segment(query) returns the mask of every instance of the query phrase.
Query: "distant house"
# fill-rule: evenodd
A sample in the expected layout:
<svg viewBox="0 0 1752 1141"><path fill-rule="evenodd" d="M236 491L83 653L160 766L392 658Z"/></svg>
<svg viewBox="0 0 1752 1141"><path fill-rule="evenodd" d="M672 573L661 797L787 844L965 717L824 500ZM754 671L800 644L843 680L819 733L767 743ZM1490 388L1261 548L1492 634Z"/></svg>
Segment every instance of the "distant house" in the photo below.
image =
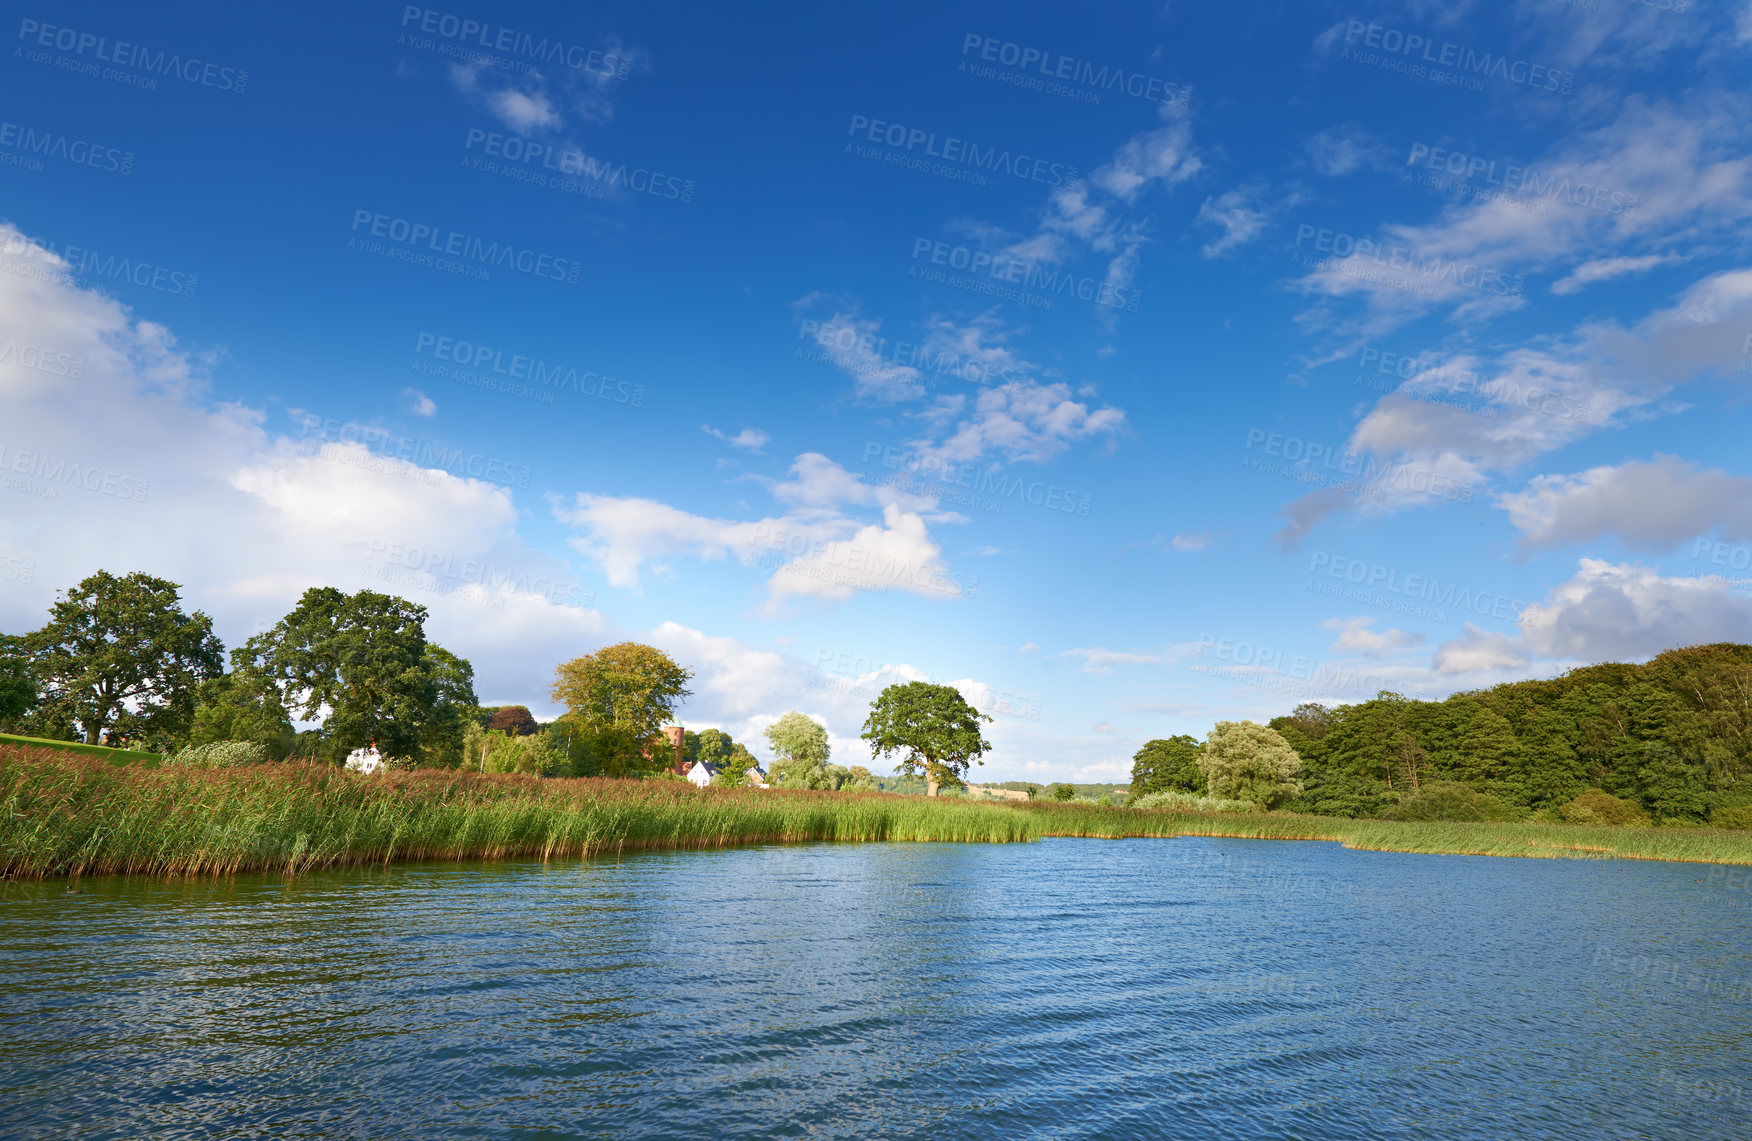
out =
<svg viewBox="0 0 1752 1141"><path fill-rule="evenodd" d="M717 774L717 768L706 762L690 762L682 761L680 770L687 780L701 788L706 788Z"/></svg>
<svg viewBox="0 0 1752 1141"><path fill-rule="evenodd" d="M349 753L345 761L345 769L369 775L378 771L384 766L384 758L373 743L367 747L358 749Z"/></svg>
<svg viewBox="0 0 1752 1141"><path fill-rule="evenodd" d="M771 788L766 779L766 774L757 767L751 767L746 772L745 779L748 787L763 788Z"/></svg>

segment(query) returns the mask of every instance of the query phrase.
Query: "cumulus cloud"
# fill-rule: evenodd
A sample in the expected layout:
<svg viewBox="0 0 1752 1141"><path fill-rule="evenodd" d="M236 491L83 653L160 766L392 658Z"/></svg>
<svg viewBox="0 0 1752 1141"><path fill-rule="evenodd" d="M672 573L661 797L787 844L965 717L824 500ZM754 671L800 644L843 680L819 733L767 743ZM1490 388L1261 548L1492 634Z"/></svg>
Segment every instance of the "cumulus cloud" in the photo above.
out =
<svg viewBox="0 0 1752 1141"><path fill-rule="evenodd" d="M1717 469L1704 470L1675 456L1657 455L1653 460L1595 467L1574 475L1536 476L1525 491L1500 496L1497 501L1521 533L1520 546L1525 552L1588 542L1610 535L1630 549L1658 553L1719 528L1729 542L1752 538L1752 480Z"/></svg>
<svg viewBox="0 0 1752 1141"><path fill-rule="evenodd" d="M209 399L206 354L185 349L167 327L135 319L124 304L74 285L63 261L9 227L0 227L7 253L55 272L36 275L0 273L0 332L80 361L79 381L21 366L16 354L0 361L0 448L15 485L0 491L0 549L32 559L35 581L0 591L0 627L13 632L41 625L54 592L96 571L145 571L182 584L187 605L207 610L227 644L235 644L281 616L312 585L380 589L428 607L430 636L470 658L486 700L545 692L551 664L600 636L608 625L564 562L525 546L516 533L517 512L511 489L342 441L321 446L274 431L265 411Z"/></svg>
<svg viewBox="0 0 1752 1141"><path fill-rule="evenodd" d="M1718 577L1664 577L1655 570L1634 564L1616 564L1597 558L1582 558L1575 576L1551 590L1543 602L1524 609L1516 636L1483 632L1469 624L1464 636L1439 648L1433 660L1437 671L1447 673L1523 664L1534 656L1588 662L1646 659L1664 650L1685 645L1723 641L1752 642L1752 597L1736 592L1734 583Z"/></svg>
<svg viewBox="0 0 1752 1141"><path fill-rule="evenodd" d="M826 602L845 601L861 590L872 593L903 592L931 598L962 598L969 585L946 567L926 523L964 521L954 513L921 514L936 504L932 499L882 486L871 486L818 453L805 453L794 462L789 479L768 485L786 510L757 520L734 520L697 515L655 500L584 493L554 504L555 517L581 532L571 541L574 548L600 565L611 585L639 592L646 567L666 568L665 560L680 556L708 563L733 557L746 566L769 568L767 614L779 614L788 600L811 598ZM865 523L850 512L875 506L881 509L881 523Z"/></svg>

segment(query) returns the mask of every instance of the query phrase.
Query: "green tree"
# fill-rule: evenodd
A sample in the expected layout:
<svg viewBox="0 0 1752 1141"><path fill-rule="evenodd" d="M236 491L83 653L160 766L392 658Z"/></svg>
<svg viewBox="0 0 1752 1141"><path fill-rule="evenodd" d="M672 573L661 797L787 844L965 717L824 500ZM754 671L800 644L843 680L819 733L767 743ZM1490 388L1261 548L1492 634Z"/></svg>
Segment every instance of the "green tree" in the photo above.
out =
<svg viewBox="0 0 1752 1141"><path fill-rule="evenodd" d="M36 704L37 696L36 683L31 675L28 655L22 638L0 634L0 727L11 727L20 723Z"/></svg>
<svg viewBox="0 0 1752 1141"><path fill-rule="evenodd" d="M1052 800L1056 802L1068 802L1074 799L1076 795L1075 789L1070 783L1055 783L1050 786L1049 793Z"/></svg>
<svg viewBox="0 0 1752 1141"><path fill-rule="evenodd" d="M693 674L660 650L642 643L622 642L558 665L550 695L567 707L573 719L605 757L612 757L614 765L635 771L670 768L674 751L661 738L661 728L674 720L676 707L692 694L687 685ZM626 742L638 742L640 762L627 755Z"/></svg>
<svg viewBox="0 0 1752 1141"><path fill-rule="evenodd" d="M223 671L224 650L204 612L183 613L177 584L138 571L119 577L100 570L60 596L51 607L49 623L24 638L43 704L62 706L79 725L88 744L99 744L105 727L161 742L185 730L194 711L199 684Z"/></svg>
<svg viewBox="0 0 1752 1141"><path fill-rule="evenodd" d="M216 744L227 741L247 741L260 746L265 756L278 761L293 751L295 733L278 691L265 677L256 672L245 670L225 674L203 681L187 744L192 747Z"/></svg>
<svg viewBox="0 0 1752 1141"><path fill-rule="evenodd" d="M844 768L827 764L831 749L825 726L797 711L790 711L763 732L776 755L770 769L773 784L782 787L836 791L843 781Z"/></svg>
<svg viewBox="0 0 1752 1141"><path fill-rule="evenodd" d="M842 786L842 791L879 791L879 784L867 767L854 765L848 768L845 782Z"/></svg>
<svg viewBox="0 0 1752 1141"><path fill-rule="evenodd" d="M295 608L270 630L249 640L233 654L234 671L257 671L277 689L288 712L297 720L313 721L322 716L321 753L331 758L374 741L385 755L428 764L461 763L462 734L476 705L469 663L426 641L424 632L425 608L393 596L362 590L350 596L332 586L308 589Z"/></svg>
<svg viewBox="0 0 1752 1141"><path fill-rule="evenodd" d="M716 787L737 788L748 786L748 772L757 766L756 759L741 744L734 744L727 756L720 760L713 762L717 771L711 783Z"/></svg>
<svg viewBox="0 0 1752 1141"><path fill-rule="evenodd" d="M1698 822L1706 816L1710 807L1708 792L1701 767L1686 761L1675 749L1665 743L1657 742L1645 746L1644 761L1637 774L1640 797L1643 804L1657 821L1675 821Z"/></svg>
<svg viewBox="0 0 1752 1141"><path fill-rule="evenodd" d="M861 735L877 758L903 754L896 771L908 776L921 772L926 780L927 796L937 796L940 787L951 778L959 784L970 763L981 763L979 757L992 747L982 736L979 722L993 719L975 710L953 686L916 681L887 686L873 703Z"/></svg>
<svg viewBox="0 0 1752 1141"><path fill-rule="evenodd" d="M1202 748L1195 738L1185 735L1178 735L1170 738L1150 740L1135 754L1129 795L1134 797L1161 791L1181 791L1193 793L1204 793L1207 780L1197 762Z"/></svg>
<svg viewBox="0 0 1752 1141"><path fill-rule="evenodd" d="M1207 777L1209 794L1214 797L1249 801L1264 809L1274 808L1296 796L1302 789L1296 777L1301 768L1301 759L1278 732L1250 721L1232 722L1219 722L1209 734L1200 762Z"/></svg>

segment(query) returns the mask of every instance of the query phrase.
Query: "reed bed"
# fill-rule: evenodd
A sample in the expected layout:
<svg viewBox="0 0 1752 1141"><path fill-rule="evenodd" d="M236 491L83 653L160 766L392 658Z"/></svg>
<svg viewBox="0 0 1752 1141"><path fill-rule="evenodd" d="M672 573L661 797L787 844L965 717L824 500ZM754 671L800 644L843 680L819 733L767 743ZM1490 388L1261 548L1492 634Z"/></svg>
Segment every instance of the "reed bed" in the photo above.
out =
<svg viewBox="0 0 1752 1141"><path fill-rule="evenodd" d="M1029 819L968 803L886 795L698 789L678 782L543 778L424 770L363 776L330 766L298 762L216 770L118 768L96 759L46 749L0 751L0 875L16 877L99 874L208 875L250 870L297 871L348 864L427 859L495 859L515 856L580 857L615 851L817 841L909 841L1004 842L1033 838Z"/></svg>
<svg viewBox="0 0 1752 1141"><path fill-rule="evenodd" d="M427 770L362 776L330 766L297 762L221 770L123 767L60 750L0 747L0 875L16 878L101 874L218 875L244 871L294 872L341 865L427 859L578 858L613 852L769 843L878 841L1023 842L1050 836L1113 838L1199 836L1336 841L1360 849L1499 856L1650 859L1752 864L1752 834L1708 829L1637 829L1561 825L1412 823L1285 815L1200 814L1056 804L985 803L870 793L697 789L684 783L487 775Z"/></svg>

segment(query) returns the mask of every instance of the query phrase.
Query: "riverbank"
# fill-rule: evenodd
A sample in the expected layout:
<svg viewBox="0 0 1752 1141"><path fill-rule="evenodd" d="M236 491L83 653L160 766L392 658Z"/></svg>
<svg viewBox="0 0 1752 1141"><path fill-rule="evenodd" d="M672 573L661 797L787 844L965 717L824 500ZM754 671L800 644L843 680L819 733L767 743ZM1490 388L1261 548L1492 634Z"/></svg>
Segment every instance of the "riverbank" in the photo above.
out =
<svg viewBox="0 0 1752 1141"><path fill-rule="evenodd" d="M679 782L523 777L425 770L364 777L322 764L291 763L222 770L121 768L63 752L0 748L0 875L15 878L104 874L207 875L256 870L290 872L338 865L427 859L574 858L624 851L823 841L1025 842L1055 836L1100 838L1206 836L1337 841L1358 849L1496 856L1647 859L1752 864L1752 833L1704 829L1643 829L1561 825L1413 823L1282 815L1205 815L1042 803L988 803L903 796L766 790L698 790Z"/></svg>

